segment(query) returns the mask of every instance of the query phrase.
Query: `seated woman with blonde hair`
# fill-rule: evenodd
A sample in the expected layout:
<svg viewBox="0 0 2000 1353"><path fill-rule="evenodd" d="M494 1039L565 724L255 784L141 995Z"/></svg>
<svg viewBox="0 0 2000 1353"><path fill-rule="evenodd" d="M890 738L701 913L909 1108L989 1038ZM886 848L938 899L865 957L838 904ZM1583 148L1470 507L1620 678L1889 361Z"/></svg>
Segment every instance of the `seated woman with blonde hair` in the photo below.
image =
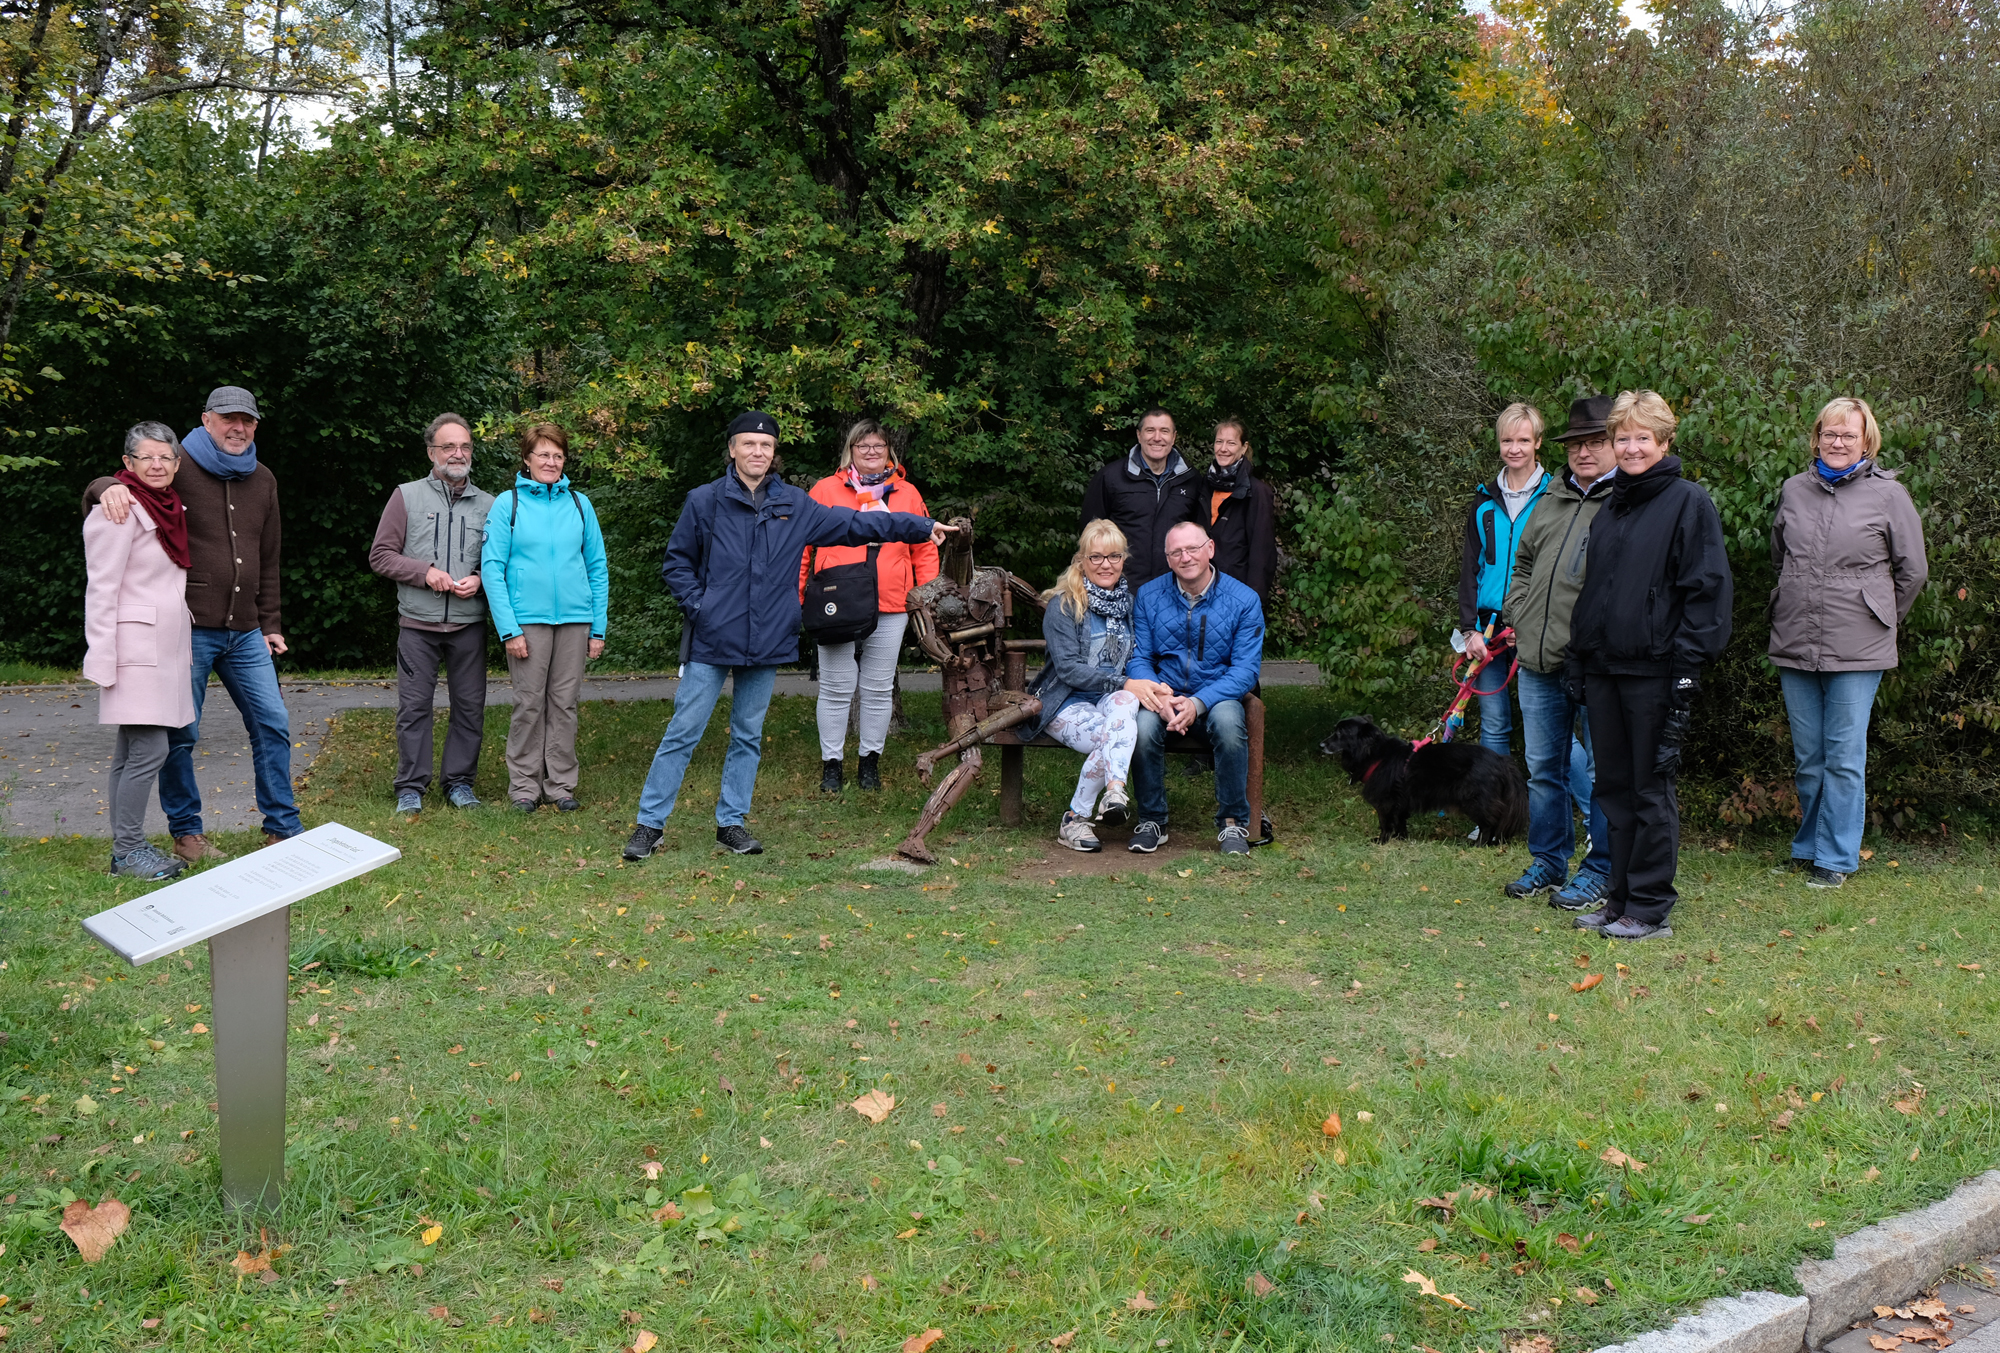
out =
<svg viewBox="0 0 2000 1353"><path fill-rule="evenodd" d="M1093 811L1107 826L1125 822L1131 811L1126 782L1136 742L1138 709L1158 683L1125 679L1125 668L1133 652L1132 590L1123 577L1129 544L1115 523L1100 517L1084 525L1072 563L1046 595L1043 627L1048 660L1030 691L1042 700L1042 716L1020 734L1024 742L1043 733L1086 755L1073 798L1062 819L1057 839L1068 848L1091 853L1102 848L1092 828Z"/></svg>

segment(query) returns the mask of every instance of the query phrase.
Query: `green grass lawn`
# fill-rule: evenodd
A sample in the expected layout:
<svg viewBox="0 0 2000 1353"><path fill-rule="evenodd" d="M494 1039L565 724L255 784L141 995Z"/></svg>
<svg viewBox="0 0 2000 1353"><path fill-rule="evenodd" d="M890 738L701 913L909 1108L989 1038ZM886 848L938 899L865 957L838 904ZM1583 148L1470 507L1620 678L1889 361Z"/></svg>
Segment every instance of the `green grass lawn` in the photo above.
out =
<svg viewBox="0 0 2000 1353"><path fill-rule="evenodd" d="M1887 841L1843 892L1812 892L1768 873L1777 839L1688 844L1673 939L1611 946L1499 891L1525 855L1466 847L1457 819L1406 845L1373 845L1372 816L1312 747L1329 719L1314 691L1271 692L1270 807L1280 842L1230 864L1211 853L1206 782L1174 770L1174 853L1078 858L1051 840L1078 758L1042 752L1029 760L1030 831L999 826L994 765L931 842L949 862L920 875L878 869L920 804L908 757L938 729L936 697L911 698L917 730L890 747L888 792L822 800L809 701L774 701L755 823L770 853L737 859L711 848L720 739L703 747L660 855L631 867L617 857L666 707L642 702L585 706L583 813L390 815L391 712L346 715L305 792L307 822L339 820L399 844L405 860L295 908L289 1185L270 1282L230 1267L246 1234L219 1207L203 949L131 971L88 942L76 922L119 899L99 840L14 841L1 861L0 1318L12 1349L615 1349L652 1330L664 1349L888 1349L937 1328L935 1351L1073 1349L1401 1348L1496 1353L1524 1329L1582 1351L1652 1327L1711 1295L1787 1284L1792 1265L1867 1222L1932 1199L2000 1159L1991 1070L1996 1045L1994 863L1984 844L1918 851ZM54 1224L64 1201L112 1193L133 1206L132 1225L101 1264L86 1267ZM505 710L494 712L479 791L503 799ZM848 1106L870 1091L896 1100L879 1126ZM1414 1270L1465 1306L1422 1294Z"/></svg>

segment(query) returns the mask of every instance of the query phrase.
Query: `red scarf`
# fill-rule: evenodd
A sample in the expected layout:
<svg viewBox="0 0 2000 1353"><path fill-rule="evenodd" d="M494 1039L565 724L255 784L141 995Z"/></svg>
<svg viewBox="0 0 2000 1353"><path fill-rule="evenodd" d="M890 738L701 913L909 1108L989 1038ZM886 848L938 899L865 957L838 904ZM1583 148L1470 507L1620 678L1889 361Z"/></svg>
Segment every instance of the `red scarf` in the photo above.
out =
<svg viewBox="0 0 2000 1353"><path fill-rule="evenodd" d="M190 566L189 538L185 512L181 498L171 485L156 489L129 470L121 469L114 477L130 489L135 499L144 506L155 524L157 539L171 561L184 570Z"/></svg>

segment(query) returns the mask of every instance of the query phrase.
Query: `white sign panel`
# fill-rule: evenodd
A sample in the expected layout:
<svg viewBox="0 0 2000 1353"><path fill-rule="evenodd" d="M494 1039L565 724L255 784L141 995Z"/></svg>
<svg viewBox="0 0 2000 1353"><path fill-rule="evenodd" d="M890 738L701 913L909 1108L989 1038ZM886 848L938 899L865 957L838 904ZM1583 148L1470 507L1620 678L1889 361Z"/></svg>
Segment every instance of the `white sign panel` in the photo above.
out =
<svg viewBox="0 0 2000 1353"><path fill-rule="evenodd" d="M163 957L401 858L399 849L336 823L328 823L133 899L82 922L91 936L135 966Z"/></svg>

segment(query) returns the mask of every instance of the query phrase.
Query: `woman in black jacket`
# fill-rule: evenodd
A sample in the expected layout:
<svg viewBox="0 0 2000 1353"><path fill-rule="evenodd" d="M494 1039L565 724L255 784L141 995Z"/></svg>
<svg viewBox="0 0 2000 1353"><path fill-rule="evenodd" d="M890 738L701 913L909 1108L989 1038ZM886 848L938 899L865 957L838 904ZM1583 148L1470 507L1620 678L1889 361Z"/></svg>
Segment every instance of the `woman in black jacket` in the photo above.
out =
<svg viewBox="0 0 2000 1353"><path fill-rule="evenodd" d="M1664 400L1651 390L1620 393L1607 420L1618 468L1610 500L1594 521L1587 547L1585 581L1574 611L1567 677L1572 698L1587 704L1596 758L1596 790L1610 833L1611 883L1602 908L1575 917L1575 926L1629 941L1670 934L1667 918L1675 902L1679 819L1675 782L1702 668L1720 656L1730 637L1733 587L1719 515L1706 490L1681 476L1681 458L1669 454L1678 420Z"/></svg>
<svg viewBox="0 0 2000 1353"><path fill-rule="evenodd" d="M1269 594L1277 566L1274 495L1269 485L1253 476L1250 447L1243 421L1232 417L1219 422L1214 431L1213 456L1199 489L1204 500L1201 516L1215 545L1213 564L1218 570L1253 589L1269 613Z"/></svg>

